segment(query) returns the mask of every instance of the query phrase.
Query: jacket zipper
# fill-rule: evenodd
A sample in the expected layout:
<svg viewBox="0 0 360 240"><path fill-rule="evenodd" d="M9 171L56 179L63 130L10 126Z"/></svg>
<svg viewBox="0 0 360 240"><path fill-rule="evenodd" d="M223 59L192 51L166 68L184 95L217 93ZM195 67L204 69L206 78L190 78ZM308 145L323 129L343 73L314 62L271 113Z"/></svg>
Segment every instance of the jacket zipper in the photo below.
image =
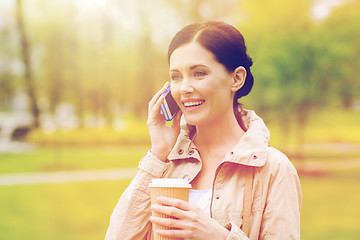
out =
<svg viewBox="0 0 360 240"><path fill-rule="evenodd" d="M217 168L215 172L215 175L213 180L212 189L212 193L210 205L210 217L212 218L213 216L212 211L212 207L214 196L214 188L216 180L218 173L220 170L222 166L225 162L222 162Z"/></svg>

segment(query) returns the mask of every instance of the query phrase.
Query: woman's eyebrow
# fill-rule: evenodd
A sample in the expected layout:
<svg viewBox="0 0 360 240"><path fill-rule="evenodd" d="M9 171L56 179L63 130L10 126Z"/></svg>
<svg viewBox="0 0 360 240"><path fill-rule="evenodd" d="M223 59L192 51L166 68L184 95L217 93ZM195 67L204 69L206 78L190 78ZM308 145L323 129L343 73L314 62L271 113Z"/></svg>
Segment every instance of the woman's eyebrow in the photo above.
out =
<svg viewBox="0 0 360 240"><path fill-rule="evenodd" d="M199 67L208 67L206 65L200 64L194 64L196 65L191 65L189 68L189 70L191 70L195 69ZM169 72L181 72L177 69L170 69Z"/></svg>
<svg viewBox="0 0 360 240"><path fill-rule="evenodd" d="M189 70L192 70L198 67L208 67L206 65L200 64L195 64L197 65L193 65L189 67Z"/></svg>

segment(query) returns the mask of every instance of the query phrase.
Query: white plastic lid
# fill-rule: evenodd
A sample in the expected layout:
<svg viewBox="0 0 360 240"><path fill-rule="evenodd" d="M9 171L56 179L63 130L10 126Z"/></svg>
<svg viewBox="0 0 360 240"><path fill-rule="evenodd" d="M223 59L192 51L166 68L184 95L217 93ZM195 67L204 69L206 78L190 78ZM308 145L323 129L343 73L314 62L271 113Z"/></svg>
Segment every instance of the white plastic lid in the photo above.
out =
<svg viewBox="0 0 360 240"><path fill-rule="evenodd" d="M191 188L191 184L188 183L187 180L183 179L169 178L154 178L153 180L152 178L152 183L149 184L149 187L167 187L184 188Z"/></svg>

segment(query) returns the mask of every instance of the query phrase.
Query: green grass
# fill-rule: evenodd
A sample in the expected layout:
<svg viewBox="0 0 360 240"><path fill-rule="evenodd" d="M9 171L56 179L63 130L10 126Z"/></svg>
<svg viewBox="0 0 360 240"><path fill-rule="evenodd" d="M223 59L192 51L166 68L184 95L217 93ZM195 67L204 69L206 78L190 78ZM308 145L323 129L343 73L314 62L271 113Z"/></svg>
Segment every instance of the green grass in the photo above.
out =
<svg viewBox="0 0 360 240"><path fill-rule="evenodd" d="M119 197L131 180L122 181L106 181L65 184L52 184L0 187L0 230L2 239L18 240L22 239L35 240L64 240L80 240L103 239L108 225L111 213L117 202ZM350 176L343 174L323 178L301 177L301 181L303 196L303 201L301 213L301 240L355 240L360 239L360 194L357 190L360 183L359 172Z"/></svg>
<svg viewBox="0 0 360 240"><path fill-rule="evenodd" d="M10 153L0 154L0 174L11 173L33 172L54 171L82 170L116 168L136 168L141 157L149 150L149 145L125 145L127 146L111 147L86 147L75 148L71 147L45 148L38 148L33 150L25 151L21 153Z"/></svg>
<svg viewBox="0 0 360 240"><path fill-rule="evenodd" d="M150 149L150 145L123 145L117 147L113 146L109 147L71 147L67 146L57 147L47 147L37 148L17 153L6 153L0 154L0 174L35 172L65 171L84 170L90 170L116 168L136 168L140 159ZM360 149L353 149L342 152L330 147L319 149L313 148L306 151L305 157L305 161L336 161L349 159L360 159ZM297 159L289 154L287 156L294 161Z"/></svg>
<svg viewBox="0 0 360 240"><path fill-rule="evenodd" d="M122 192L130 182L128 179L121 181L115 181L93 182L64 184L52 184L13 186L0 187L0 227L1 239L14 240L26 239L31 240L79 240L104 239L105 234L109 221L111 213L117 202Z"/></svg>
<svg viewBox="0 0 360 240"><path fill-rule="evenodd" d="M356 175L354 174L349 178L346 173L339 176L320 178L302 178L301 181L303 197L303 201L301 215L301 240L320 240L322 239L333 240L343 239L346 240L355 240L360 239L360 210L359 206L360 200L360 192L358 191L360 183L360 171L357 171Z"/></svg>

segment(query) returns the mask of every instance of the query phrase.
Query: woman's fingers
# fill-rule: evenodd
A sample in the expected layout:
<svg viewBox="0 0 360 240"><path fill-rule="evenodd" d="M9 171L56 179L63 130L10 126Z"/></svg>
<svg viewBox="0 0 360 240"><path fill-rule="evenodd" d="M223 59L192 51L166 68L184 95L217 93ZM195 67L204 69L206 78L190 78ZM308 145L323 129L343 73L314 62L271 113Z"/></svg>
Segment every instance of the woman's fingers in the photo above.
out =
<svg viewBox="0 0 360 240"><path fill-rule="evenodd" d="M184 211L171 206L154 205L151 207L152 211L167 215L168 216L175 217L173 218L180 219L187 218L187 217Z"/></svg>
<svg viewBox="0 0 360 240"><path fill-rule="evenodd" d="M189 226L188 225L187 223L186 225L186 221L182 221L177 219L171 218L165 218L161 217L151 216L149 219L151 222L156 224L169 227L173 229L183 229Z"/></svg>
<svg viewBox="0 0 360 240"><path fill-rule="evenodd" d="M190 211L193 210L197 210L194 207L187 202L178 199L172 198L162 197L158 197L157 200L158 200L160 205L152 205L151 209L154 211L171 216L177 219L187 219L191 221L192 221L198 217L199 216L194 216L194 215L196 211Z"/></svg>
<svg viewBox="0 0 360 240"><path fill-rule="evenodd" d="M152 208L153 211L159 212L172 217L161 217L151 216L149 220L153 223L172 228L164 231L158 229L158 234L166 236L170 236L180 238L188 238L189 234L189 229L194 229L194 227L198 218L196 217L191 217L192 215L190 211L181 210L171 206L153 205Z"/></svg>
<svg viewBox="0 0 360 240"><path fill-rule="evenodd" d="M160 107L160 106L162 102L163 101L158 101L163 99L161 99L161 97L164 98L164 96L162 94L165 92L169 85L169 82L166 82L162 89L159 90L153 97L150 101L149 104L149 115L150 115L152 110L153 110L157 105L159 109Z"/></svg>
<svg viewBox="0 0 360 240"><path fill-rule="evenodd" d="M149 220L153 223L169 227L171 229L161 229L157 230L157 233L164 236L169 236L177 238L196 239L198 240L203 239L226 239L230 232L216 221L208 216L197 206L184 201L172 198L162 197L157 197L159 205L152 205L151 210L166 215L170 217L159 217L151 216Z"/></svg>
<svg viewBox="0 0 360 240"><path fill-rule="evenodd" d="M177 129L180 129L180 124L182 113L183 115L182 111L179 110L175 117L174 117L172 125L174 127Z"/></svg>
<svg viewBox="0 0 360 240"><path fill-rule="evenodd" d="M172 228L173 229L168 229L164 230L162 229L157 229L156 232L158 234L164 236L176 238L188 238L189 234L190 231L181 229L184 227L179 227L177 223L175 227L174 225ZM156 223L160 225L170 226L168 222L164 221L160 221L161 218L155 218L160 220L159 221L158 223L155 219L149 219L154 223Z"/></svg>
<svg viewBox="0 0 360 240"><path fill-rule="evenodd" d="M163 205L170 206L172 206L176 208L181 209L185 211L188 211L192 209L192 206L187 202L179 199L166 197L162 196L156 198L159 203Z"/></svg>
<svg viewBox="0 0 360 240"><path fill-rule="evenodd" d="M160 107L163 102L165 97L163 93L164 93L169 86L169 82L166 82L162 89L159 90L149 102L148 110L148 114L147 125L149 130L151 143L151 151L158 159L162 161L166 161L168 155L175 144L178 136L180 132L180 128L179 124L177 125L168 126L163 115L161 114ZM179 119L175 121L179 121Z"/></svg>
<svg viewBox="0 0 360 240"><path fill-rule="evenodd" d="M158 230L157 233L164 236L170 236L180 238L189 238L189 236L194 236L195 231L197 231L201 217L201 210L197 207L188 203L184 201L172 198L162 197L158 197L157 199L161 205L154 205L151 207L152 211L158 212L172 217L167 218L151 216L150 221L157 224L170 227L172 229L162 230Z"/></svg>

